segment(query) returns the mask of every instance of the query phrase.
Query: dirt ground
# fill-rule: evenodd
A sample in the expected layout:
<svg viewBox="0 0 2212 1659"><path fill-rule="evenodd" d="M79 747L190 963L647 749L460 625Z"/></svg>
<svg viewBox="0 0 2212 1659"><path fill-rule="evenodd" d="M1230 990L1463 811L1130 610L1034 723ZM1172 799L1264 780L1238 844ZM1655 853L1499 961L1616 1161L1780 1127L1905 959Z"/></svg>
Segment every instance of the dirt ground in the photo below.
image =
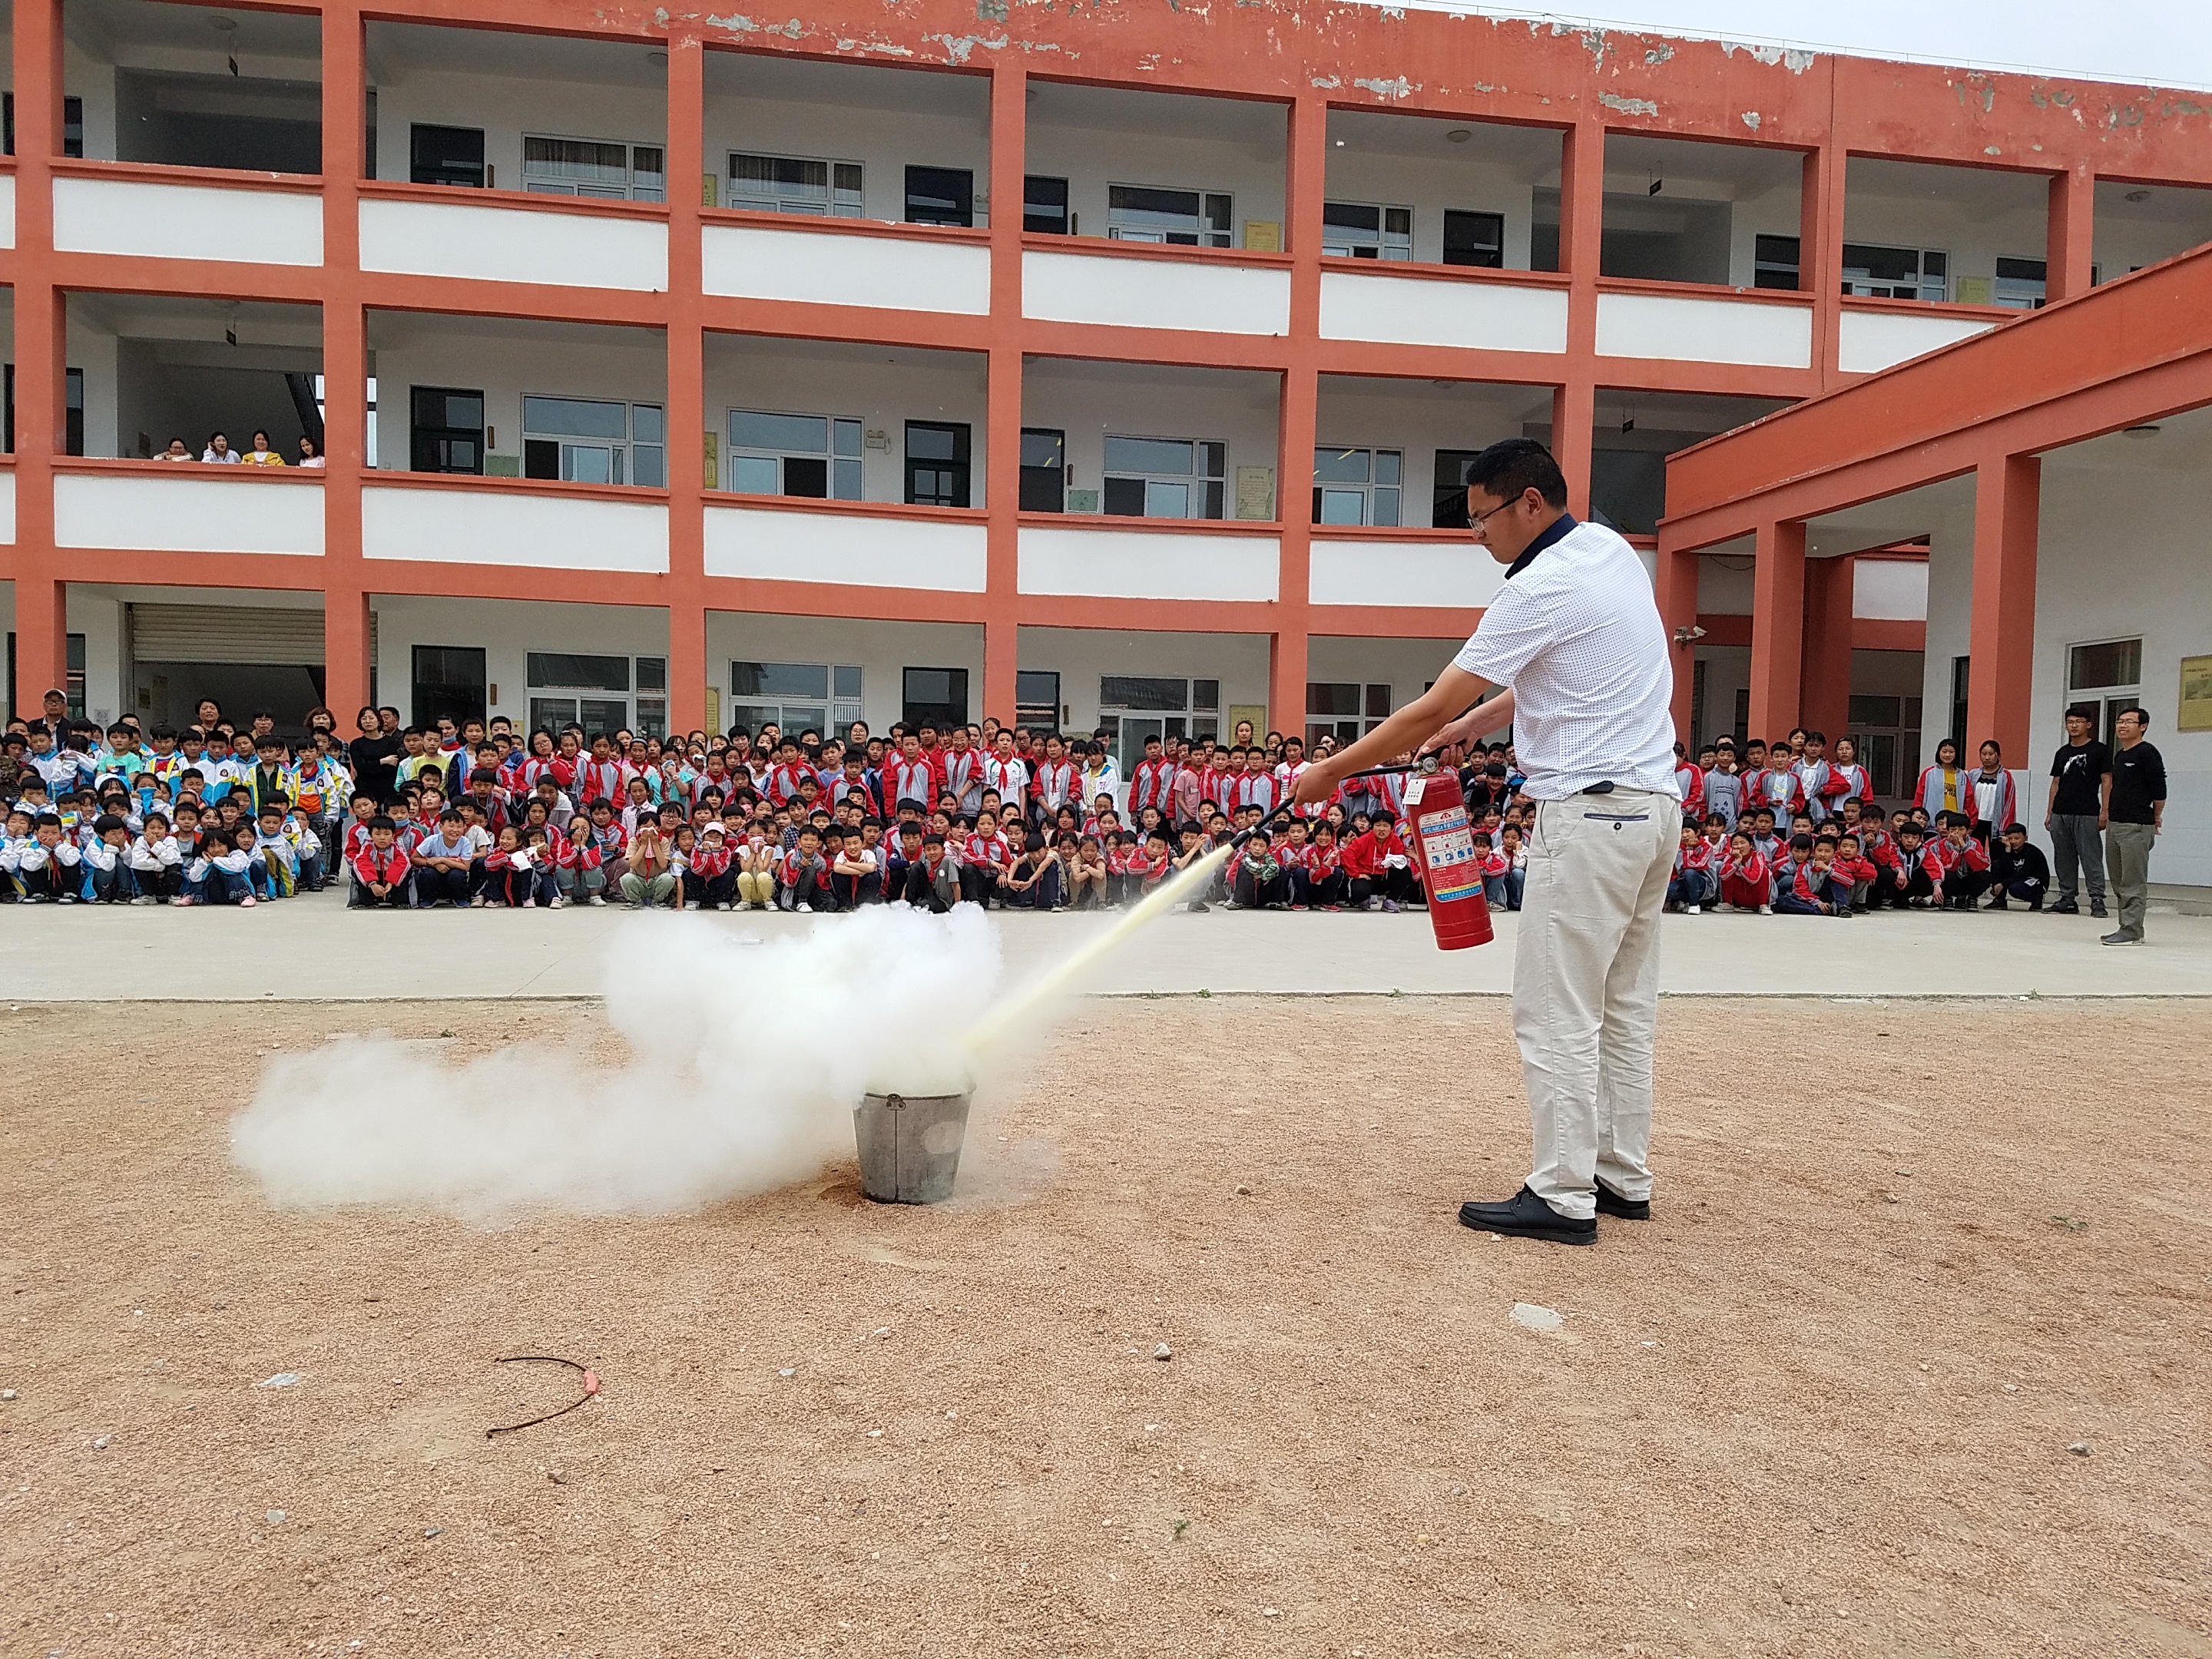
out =
<svg viewBox="0 0 2212 1659"><path fill-rule="evenodd" d="M1656 1218L1607 1224L1595 1249L1496 1242L1454 1224L1461 1198L1510 1194L1526 1167L1518 1075L1499 1001L1211 1000L1083 1004L1020 1090L978 1109L961 1198L935 1211L866 1206L849 1164L805 1188L683 1218L506 1226L373 1212L272 1213L225 1157L226 1119L252 1091L257 1048L386 1025L474 1043L568 1042L592 1010L570 1006L27 1008L8 1018L13 1086L0 1121L0 1651L1 1656L516 1655L2198 1656L2212 1653L2211 1031L2203 1006L1670 1001L1662 1012ZM483 1431L573 1399L573 1373L491 1361L520 1352L587 1360L605 1381L598 1401L496 1439ZM1515 1322L1524 1302L1565 1316L1555 1334Z"/></svg>

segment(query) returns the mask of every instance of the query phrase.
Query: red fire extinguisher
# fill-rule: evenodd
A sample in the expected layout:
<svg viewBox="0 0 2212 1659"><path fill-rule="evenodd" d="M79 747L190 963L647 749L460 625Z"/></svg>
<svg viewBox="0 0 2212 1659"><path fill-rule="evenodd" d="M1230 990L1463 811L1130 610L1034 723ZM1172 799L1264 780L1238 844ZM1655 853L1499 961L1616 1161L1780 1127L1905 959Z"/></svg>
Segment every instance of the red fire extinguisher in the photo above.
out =
<svg viewBox="0 0 2212 1659"><path fill-rule="evenodd" d="M1472 842L1472 830L1456 771L1425 756L1405 787L1403 803L1408 844L1426 884L1429 913L1437 946L1448 951L1491 942L1493 933L1485 895L1482 869Z"/></svg>

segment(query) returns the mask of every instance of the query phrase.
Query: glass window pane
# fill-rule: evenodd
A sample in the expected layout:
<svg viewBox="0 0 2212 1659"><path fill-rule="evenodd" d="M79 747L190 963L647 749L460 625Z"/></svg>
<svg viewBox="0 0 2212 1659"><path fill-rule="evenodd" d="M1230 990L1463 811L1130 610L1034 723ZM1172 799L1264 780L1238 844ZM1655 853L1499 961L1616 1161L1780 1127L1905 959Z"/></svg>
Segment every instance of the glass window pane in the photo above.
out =
<svg viewBox="0 0 2212 1659"><path fill-rule="evenodd" d="M534 689L543 687L627 691L630 689L630 662L627 657L558 653L526 653L526 665L528 684Z"/></svg>
<svg viewBox="0 0 2212 1659"><path fill-rule="evenodd" d="M1197 679L1191 682L1191 704L1194 709L1204 711L1218 711L1219 708L1219 681L1213 679Z"/></svg>
<svg viewBox="0 0 2212 1659"><path fill-rule="evenodd" d="M1357 715L1359 710L1361 687L1355 684L1328 683L1308 683L1307 687L1307 713L1313 716L1332 716Z"/></svg>
<svg viewBox="0 0 2212 1659"><path fill-rule="evenodd" d="M1104 463L1107 471L1114 472L1188 475L1194 469L1194 447L1190 441L1111 436L1105 438Z"/></svg>
<svg viewBox="0 0 2212 1659"><path fill-rule="evenodd" d="M829 421L824 417L732 410L730 416L731 442L743 447L823 455L829 448Z"/></svg>
<svg viewBox="0 0 2212 1659"><path fill-rule="evenodd" d="M772 457L739 456L732 457L726 485L731 490L741 493L773 495L780 493L778 462Z"/></svg>
<svg viewBox="0 0 2212 1659"><path fill-rule="evenodd" d="M784 459L782 468L782 493L789 496L824 500L830 496L829 465L823 458L790 456Z"/></svg>
<svg viewBox="0 0 2212 1659"><path fill-rule="evenodd" d="M578 140L526 137L524 140L524 169L526 175L624 185L629 183L629 153L624 144Z"/></svg>
<svg viewBox="0 0 2212 1659"><path fill-rule="evenodd" d="M860 698L862 695L862 668L858 665L839 665L833 670L833 695L839 699Z"/></svg>
<svg viewBox="0 0 2212 1659"><path fill-rule="evenodd" d="M631 450L632 467L632 482L640 486L656 488L665 487L665 451L658 446L637 446Z"/></svg>
<svg viewBox="0 0 2212 1659"><path fill-rule="evenodd" d="M1056 431L1024 430L1021 440L1021 465L1024 467L1057 467L1064 464L1064 435Z"/></svg>
<svg viewBox="0 0 2212 1659"><path fill-rule="evenodd" d="M2074 689L2128 686L2140 682L2141 640L2130 640L2074 647L2069 653L2069 687Z"/></svg>
<svg viewBox="0 0 2212 1659"><path fill-rule="evenodd" d="M630 706L627 698L599 699L586 698L580 700L580 720L592 734L603 732L611 733L629 726L631 722Z"/></svg>
<svg viewBox="0 0 2212 1659"><path fill-rule="evenodd" d="M661 406L641 404L632 406L632 435L637 441L658 443L665 441L665 416Z"/></svg>
<svg viewBox="0 0 2212 1659"><path fill-rule="evenodd" d="M1362 449L1318 448L1315 459L1315 477L1317 482L1364 483L1369 477L1370 452Z"/></svg>
<svg viewBox="0 0 2212 1659"><path fill-rule="evenodd" d="M908 459L951 460L955 459L953 431L946 428L909 422L906 433L906 449Z"/></svg>
<svg viewBox="0 0 2212 1659"><path fill-rule="evenodd" d="M590 446L562 445L561 467L562 477L567 481L604 484L614 482L612 464L614 453L605 447Z"/></svg>
<svg viewBox="0 0 2212 1659"><path fill-rule="evenodd" d="M1382 210L1377 207L1367 204L1327 202L1324 205L1323 222L1325 227L1364 231L1371 235L1379 233Z"/></svg>
<svg viewBox="0 0 2212 1659"><path fill-rule="evenodd" d="M862 426L860 421L840 419L834 422L834 453L839 456L859 457L862 450Z"/></svg>
<svg viewBox="0 0 2212 1659"><path fill-rule="evenodd" d="M640 691L665 690L666 686L666 659L659 657L640 657L635 659L635 684Z"/></svg>
<svg viewBox="0 0 2212 1659"><path fill-rule="evenodd" d="M574 699L533 697L529 702L531 726L532 730L556 730L575 721L577 704Z"/></svg>
<svg viewBox="0 0 2212 1659"><path fill-rule="evenodd" d="M1322 491L1322 504L1320 522L1325 525L1356 526L1364 523L1364 493L1360 490L1331 489Z"/></svg>
<svg viewBox="0 0 2212 1659"><path fill-rule="evenodd" d="M1401 457L1400 451L1379 450L1375 453L1375 481L1379 483L1396 485L1401 482Z"/></svg>
<svg viewBox="0 0 2212 1659"><path fill-rule="evenodd" d="M862 463L856 459L841 459L835 462L835 485L833 495L835 499L854 501L862 500Z"/></svg>
<svg viewBox="0 0 2212 1659"><path fill-rule="evenodd" d="M767 699L824 699L828 691L827 668L823 665L781 663L735 662L732 663L732 692L733 696Z"/></svg>
<svg viewBox="0 0 2212 1659"><path fill-rule="evenodd" d="M1188 684L1181 678L1146 677L1103 676L1100 680L1100 702L1103 706L1139 710L1182 711L1188 707Z"/></svg>
<svg viewBox="0 0 2212 1659"><path fill-rule="evenodd" d="M1390 702L1390 686L1387 684L1368 684L1365 689L1365 714L1370 717L1386 717L1391 713Z"/></svg>
<svg viewBox="0 0 2212 1659"><path fill-rule="evenodd" d="M1199 192L1113 185L1109 188L1109 218L1116 224L1169 229L1194 229L1197 225L1200 206Z"/></svg>
<svg viewBox="0 0 2212 1659"><path fill-rule="evenodd" d="M1208 442L1199 446L1202 476L1212 478L1225 478L1225 443Z"/></svg>
<svg viewBox="0 0 2212 1659"><path fill-rule="evenodd" d="M1144 517L1178 519L1188 516L1189 486L1182 483L1148 480L1146 484Z"/></svg>
<svg viewBox="0 0 2212 1659"><path fill-rule="evenodd" d="M1370 500L1373 525L1385 526L1397 526L1400 523L1400 492L1396 488L1379 487L1372 491Z"/></svg>

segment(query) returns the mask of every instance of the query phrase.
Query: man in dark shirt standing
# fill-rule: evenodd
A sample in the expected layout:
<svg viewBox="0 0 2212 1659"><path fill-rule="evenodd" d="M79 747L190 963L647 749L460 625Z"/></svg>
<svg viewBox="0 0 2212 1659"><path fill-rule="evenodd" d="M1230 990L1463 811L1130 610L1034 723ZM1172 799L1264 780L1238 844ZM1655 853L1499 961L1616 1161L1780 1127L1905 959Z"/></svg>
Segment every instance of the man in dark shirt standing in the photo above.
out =
<svg viewBox="0 0 2212 1659"><path fill-rule="evenodd" d="M2160 752L2145 739L2148 714L2138 706L2119 712L2115 723L2120 746L2112 757L2106 842L2108 872L2118 915L2118 930L2102 937L2101 943L2110 945L2143 944L2148 860L2155 837L2162 830L2162 817L2167 792L2166 770Z"/></svg>
<svg viewBox="0 0 2212 1659"><path fill-rule="evenodd" d="M2106 829L2112 767L2110 748L2094 738L2095 710L2093 705L2078 705L2068 711L2064 721L2068 741L2057 750L2052 765L2045 823L2051 838L2057 890L2052 914L2077 915L2077 871L2087 878L2093 918L2106 916L2101 832Z"/></svg>

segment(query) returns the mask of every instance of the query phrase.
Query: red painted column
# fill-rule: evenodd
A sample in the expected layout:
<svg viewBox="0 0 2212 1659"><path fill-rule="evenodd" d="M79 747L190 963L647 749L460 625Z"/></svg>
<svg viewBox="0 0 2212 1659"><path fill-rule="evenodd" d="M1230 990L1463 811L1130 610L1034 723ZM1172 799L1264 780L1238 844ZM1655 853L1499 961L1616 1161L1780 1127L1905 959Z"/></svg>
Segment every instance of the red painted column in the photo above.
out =
<svg viewBox="0 0 2212 1659"><path fill-rule="evenodd" d="M1847 155L1840 143L1832 143L1804 155L1801 188L1800 256L1799 290L1814 295L1812 369L1824 390L1839 380L1838 356L1841 316L1841 278Z"/></svg>
<svg viewBox="0 0 2212 1659"><path fill-rule="evenodd" d="M1678 631L1696 628L1701 556L1697 551L1658 551L1655 575L1658 608L1668 635L1674 678L1671 704L1677 739L1687 744L1691 741L1695 642L1677 642Z"/></svg>
<svg viewBox="0 0 2212 1659"><path fill-rule="evenodd" d="M1328 146L1326 100L1305 96L1294 101L1288 112L1288 170L1286 188L1288 249L1292 258L1287 367L1280 382L1275 507L1280 534L1276 625L1271 638L1267 725L1288 735L1304 735L1310 655L1312 466L1317 422L1321 244Z"/></svg>
<svg viewBox="0 0 2212 1659"><path fill-rule="evenodd" d="M364 23L358 4L343 0L323 9L323 168L324 282L322 314L325 416L324 700L343 723L372 696L368 588L362 541L362 504L367 434L366 292L359 265L359 182L366 169ZM385 702L398 702L397 686L380 686Z"/></svg>
<svg viewBox="0 0 2212 1659"><path fill-rule="evenodd" d="M1596 326L1603 215L1605 130L1601 121L1585 118L1562 135L1560 265L1571 276L1566 380L1555 392L1552 447L1568 484L1570 510L1582 519L1589 515L1589 480L1595 417Z"/></svg>
<svg viewBox="0 0 2212 1659"><path fill-rule="evenodd" d="M1806 568L1806 600L1799 722L1826 733L1831 743L1847 728L1851 665L1852 620L1856 561L1848 556L1810 560Z"/></svg>
<svg viewBox="0 0 2212 1659"><path fill-rule="evenodd" d="M54 289L51 158L60 152L61 98L60 0L17 0L13 26L16 149L16 235L15 299L16 544L14 559L16 643L15 714L36 716L44 691L66 684L66 576L54 543L53 458L62 447L66 343L64 296Z"/></svg>
<svg viewBox="0 0 2212 1659"><path fill-rule="evenodd" d="M713 426L705 406L703 349L703 292L701 174L703 164L703 50L696 34L672 33L668 40L667 167L669 191L667 325L665 329L669 571L667 582L669 725L673 732L702 728L708 714L707 597L704 563L704 456L692 443Z"/></svg>
<svg viewBox="0 0 2212 1659"><path fill-rule="evenodd" d="M1771 738L1783 736L1799 722L1806 580L1805 526L1801 520L1760 525L1756 536L1749 695L1750 735Z"/></svg>
<svg viewBox="0 0 2212 1659"><path fill-rule="evenodd" d="M1022 232L1024 190L1027 77L1020 65L1000 63L993 68L990 144L990 343L988 364L986 461L987 569L983 610L983 680L981 706L969 708L974 720L988 714L1010 726L1013 723L1018 659L1019 477L1023 398Z"/></svg>
<svg viewBox="0 0 2212 1659"><path fill-rule="evenodd" d="M2026 765L2031 701L2039 508L2039 460L2034 456L2005 456L1985 460L1976 469L1976 507L1970 631L1966 763L1974 762L1980 743L1993 737L2000 743L2007 766L2017 771Z"/></svg>
<svg viewBox="0 0 2212 1659"><path fill-rule="evenodd" d="M2066 173L2055 175L2051 180L2046 264L2046 303L2053 303L2089 291L2094 262L2094 205L2095 178L2091 164L2085 160Z"/></svg>

